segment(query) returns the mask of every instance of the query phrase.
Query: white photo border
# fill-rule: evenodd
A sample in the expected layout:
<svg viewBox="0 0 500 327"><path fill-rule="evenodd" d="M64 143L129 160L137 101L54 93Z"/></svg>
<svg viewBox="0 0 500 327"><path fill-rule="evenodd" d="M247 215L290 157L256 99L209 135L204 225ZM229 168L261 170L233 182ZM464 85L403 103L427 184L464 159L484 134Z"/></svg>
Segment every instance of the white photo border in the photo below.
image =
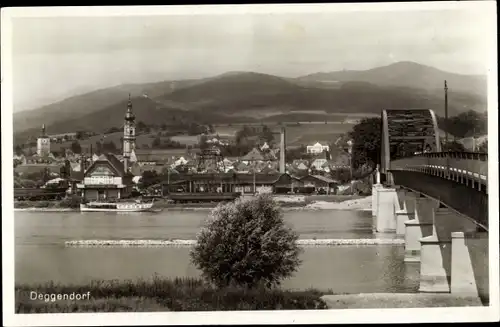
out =
<svg viewBox="0 0 500 327"><path fill-rule="evenodd" d="M498 171L498 98L496 1L490 1L449 2L366 3L273 5L269 4L253 5L162 6L85 7L1 8L1 88L2 98L1 102L2 158L8 160L2 160L2 214L3 306L4 324L8 326L59 326L118 325L200 325L219 324L223 325L252 324L324 324L339 323L452 322L498 321L500 305L499 298L499 259ZM12 19L17 17L94 16L92 17L167 15L205 15L209 14L236 15L254 13L262 14L369 11L453 10L468 8L482 8L491 13L483 18L491 23L490 35L484 36L491 39L491 55L488 74L488 114L489 188L489 257L490 305L486 307L391 309L306 310L302 311L241 311L134 313L14 314L14 227L12 159L13 153L12 114L13 110L12 87Z"/></svg>

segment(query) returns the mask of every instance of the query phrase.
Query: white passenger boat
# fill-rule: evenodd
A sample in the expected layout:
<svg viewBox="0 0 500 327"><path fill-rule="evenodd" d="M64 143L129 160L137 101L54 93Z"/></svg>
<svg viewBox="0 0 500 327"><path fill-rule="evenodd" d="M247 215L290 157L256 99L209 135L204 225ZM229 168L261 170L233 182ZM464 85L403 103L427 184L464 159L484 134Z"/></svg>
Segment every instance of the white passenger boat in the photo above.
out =
<svg viewBox="0 0 500 327"><path fill-rule="evenodd" d="M91 202L83 204L80 204L80 211L85 212L134 212L153 211L154 200L150 202L142 202L138 201L134 202Z"/></svg>

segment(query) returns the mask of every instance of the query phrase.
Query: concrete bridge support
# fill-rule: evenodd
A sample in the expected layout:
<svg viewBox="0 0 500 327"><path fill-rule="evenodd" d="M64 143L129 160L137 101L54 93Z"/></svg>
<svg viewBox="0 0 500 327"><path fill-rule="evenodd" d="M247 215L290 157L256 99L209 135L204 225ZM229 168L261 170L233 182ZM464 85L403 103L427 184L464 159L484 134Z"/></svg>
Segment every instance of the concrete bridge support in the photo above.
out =
<svg viewBox="0 0 500 327"><path fill-rule="evenodd" d="M452 293L463 296L479 296L483 299L489 298L488 257L488 232L478 228L475 222L464 216L441 205L439 201L429 198L422 194L398 187L387 188L380 185L373 185L372 205L374 220L374 228L376 232L387 233L395 232L397 236L405 238L405 262L420 264L420 280L419 291L434 293Z"/></svg>
<svg viewBox="0 0 500 327"><path fill-rule="evenodd" d="M415 202L415 198L419 195L403 188L399 188L397 191L397 198L395 216L396 214L396 235L401 238L404 238L405 234L405 222L414 219Z"/></svg>
<svg viewBox="0 0 500 327"><path fill-rule="evenodd" d="M409 194L408 197L408 201L414 201L414 212L413 219L405 221L405 255L404 262L420 262L421 248L420 238L432 235L434 215L434 211L439 205L436 201L419 195Z"/></svg>
<svg viewBox="0 0 500 327"><path fill-rule="evenodd" d="M452 251L451 258L451 293L459 295L479 296L484 299L489 298L489 268L488 245L488 233L484 232L453 232L451 236Z"/></svg>
<svg viewBox="0 0 500 327"><path fill-rule="evenodd" d="M378 190L382 189L383 188L382 184L374 184L372 187L372 217L376 217L377 216L378 202Z"/></svg>
<svg viewBox="0 0 500 327"><path fill-rule="evenodd" d="M455 255L453 255L453 247L452 236L455 232L470 233L475 231L476 225L468 219L454 212L447 208L438 208L433 210L432 234L424 237L420 239L421 246L420 292L447 293L451 292L452 278L452 266L456 267L455 275L464 275L462 276L455 276L457 284L468 285L471 289L475 287L474 283L471 284L471 277L474 281L474 274L471 275L472 264L470 262L470 255L464 253L465 248L460 246L460 239L456 233L455 248Z"/></svg>
<svg viewBox="0 0 500 327"><path fill-rule="evenodd" d="M396 232L396 222L395 207L397 200L396 188L377 188L376 191L376 205L375 228L376 232L387 233Z"/></svg>

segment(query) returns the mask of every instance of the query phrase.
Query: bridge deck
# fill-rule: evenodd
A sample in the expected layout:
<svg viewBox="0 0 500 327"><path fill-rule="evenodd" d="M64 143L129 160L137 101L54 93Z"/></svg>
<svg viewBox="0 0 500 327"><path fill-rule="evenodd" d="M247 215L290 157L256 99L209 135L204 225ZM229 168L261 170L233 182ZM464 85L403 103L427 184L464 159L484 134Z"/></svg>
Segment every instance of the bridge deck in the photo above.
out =
<svg viewBox="0 0 500 327"><path fill-rule="evenodd" d="M436 199L452 209L474 220L487 231L488 227L488 165L487 154L481 153L447 152L438 153L426 153L391 161L390 168L394 183Z"/></svg>

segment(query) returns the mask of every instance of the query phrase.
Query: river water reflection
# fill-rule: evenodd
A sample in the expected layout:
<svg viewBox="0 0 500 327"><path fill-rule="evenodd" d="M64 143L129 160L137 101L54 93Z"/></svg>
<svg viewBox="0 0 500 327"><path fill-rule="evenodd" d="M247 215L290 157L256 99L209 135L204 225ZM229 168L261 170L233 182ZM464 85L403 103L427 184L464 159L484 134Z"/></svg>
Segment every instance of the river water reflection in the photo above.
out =
<svg viewBox="0 0 500 327"><path fill-rule="evenodd" d="M17 283L28 283L52 281L66 283L83 283L95 279L122 279L151 278L155 273L167 277L199 276L199 272L189 261L189 248L176 247L136 248L70 248L64 246L64 241L90 239L194 239L208 214L206 210L187 211L165 211L161 213L117 214L66 212L15 212L15 277ZM416 292L418 285L418 265L403 264L404 249L400 246L379 245L371 246L305 247L302 256L302 264L295 276L284 282L283 287L297 289L314 288L342 293L397 292ZM285 211L285 219L299 234L301 239L348 238L373 238L371 212L326 210L314 211L299 210L295 211Z"/></svg>

